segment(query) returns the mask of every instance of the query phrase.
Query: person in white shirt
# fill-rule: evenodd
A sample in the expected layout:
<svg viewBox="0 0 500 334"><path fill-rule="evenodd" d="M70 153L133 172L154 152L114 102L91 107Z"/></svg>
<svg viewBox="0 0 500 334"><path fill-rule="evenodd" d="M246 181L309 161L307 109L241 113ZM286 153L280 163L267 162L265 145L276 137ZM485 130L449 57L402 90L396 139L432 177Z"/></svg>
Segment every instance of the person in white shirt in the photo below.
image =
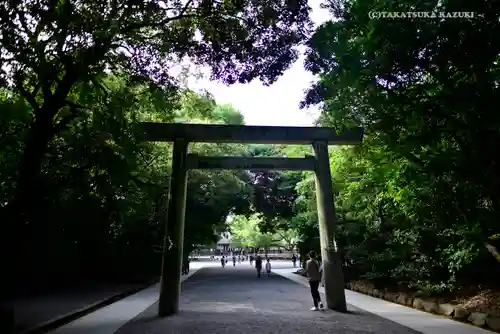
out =
<svg viewBox="0 0 500 334"><path fill-rule="evenodd" d="M270 260L268 257L267 260L265 267L266 271L268 275L269 277L271 273L271 265Z"/></svg>

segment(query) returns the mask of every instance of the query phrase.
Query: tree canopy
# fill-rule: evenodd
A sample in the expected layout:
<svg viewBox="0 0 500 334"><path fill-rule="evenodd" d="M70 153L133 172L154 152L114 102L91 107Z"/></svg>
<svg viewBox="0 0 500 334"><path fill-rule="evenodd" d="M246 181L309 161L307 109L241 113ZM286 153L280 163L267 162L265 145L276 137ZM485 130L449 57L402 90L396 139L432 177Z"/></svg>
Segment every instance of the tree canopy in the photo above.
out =
<svg viewBox="0 0 500 334"><path fill-rule="evenodd" d="M445 290L473 282L491 282L492 274L478 268L499 268L484 245L492 243L499 230L498 155L489 144L499 140L497 128L500 120L494 106L498 98L498 58L500 51L498 18L492 13L498 4L482 1L464 3L459 1L431 2L402 2L357 0L346 2L329 2L326 7L338 18L318 26L308 44L306 68L319 76L319 80L307 93L302 106L321 104L320 124L334 127L364 126L366 135L361 147L332 150L330 155L339 224L337 233L343 257L363 276L380 281L388 280L422 288ZM410 19L404 20L370 19L369 10L395 11L466 11L477 13L473 19ZM312 179L307 174L299 184L298 217L306 222L301 229L307 235L316 223Z"/></svg>
<svg viewBox="0 0 500 334"><path fill-rule="evenodd" d="M96 275L117 275L121 272L158 270L170 170L171 143L139 143L134 138L134 121L142 119L158 119L171 120L185 116L185 110L200 104L210 105L211 109L189 114L191 118L220 121L217 105L213 100L191 91L184 92L179 107L168 112L157 111L146 85L130 86L126 78L109 76L103 79L108 88L108 94L85 86L73 97L77 102L93 101L91 108L77 118L70 128L57 136L49 145L40 180L44 191L36 213L43 222L17 226L17 232L25 236L17 241L14 250L20 255L15 259L31 265L19 267L20 275L30 278L35 274L43 285L59 270L63 262L67 275L88 272L91 267ZM244 173L227 171L191 171L189 177L186 221L185 246L186 255L198 245L214 242L216 230L223 230L226 217L230 212L247 212L252 196L251 188ZM15 174L17 160L22 154L23 127L28 118L29 107L20 96L4 90L0 104L2 119L1 156L2 193L0 199L4 206L14 197L15 184L7 181L9 176ZM227 154L242 147L213 146L209 149L215 154ZM228 106L224 106L225 113L232 115L242 115ZM192 149L206 151L207 147L198 146ZM33 263L35 253L37 261Z"/></svg>
<svg viewBox="0 0 500 334"><path fill-rule="evenodd" d="M40 194L38 179L49 143L58 132L70 126L79 115L92 107L75 99L80 86L91 86L106 96L109 92L102 80L108 74L121 75L125 74L129 85L147 82L152 99L159 98L157 108L161 110L170 109L177 100L179 84L169 71L172 65L188 57L192 63L211 67L211 78L230 84L237 82L246 83L257 77L265 84L271 84L298 56L297 46L305 41L311 28L307 1L266 1L257 3L250 1L127 1L56 1L40 0L27 2L14 0L5 2L0 11L0 80L2 86L23 97L30 109L22 157L19 163L16 192L9 214L13 215L37 204L36 199ZM22 219L30 219L29 214Z"/></svg>
<svg viewBox="0 0 500 334"><path fill-rule="evenodd" d="M262 221L264 218L262 213L255 213L249 216L241 215L232 216L228 223L228 227L231 234L231 241L232 247L248 249L253 249L256 253L260 250L268 251L272 247L280 247L291 252L294 249L298 241L298 233L292 228L280 229L274 232L265 231L262 229L263 223Z"/></svg>
<svg viewBox="0 0 500 334"><path fill-rule="evenodd" d="M133 1L52 1L48 0L18 1L3 2L0 10L0 160L2 225L1 252L10 283L28 281L24 286L33 285L33 276L41 286L65 281L65 277L129 276L133 272L151 272L157 265L168 190L171 148L169 144L139 142L136 135L137 121L173 122L180 121L244 124L244 117L230 106L217 104L209 95L185 89L183 79L172 74L172 68L187 59L193 64L210 68L210 78L227 84L248 82L257 78L266 85L273 83L298 57L298 47L306 41L312 28L307 1ZM221 230L229 212L248 213L252 196L248 174L241 172L209 172L197 171L190 174L188 205L186 217L186 255L194 247L214 239L214 230ZM241 151L242 147L225 145L193 145L193 149L224 155ZM11 250L11 240L17 241Z"/></svg>

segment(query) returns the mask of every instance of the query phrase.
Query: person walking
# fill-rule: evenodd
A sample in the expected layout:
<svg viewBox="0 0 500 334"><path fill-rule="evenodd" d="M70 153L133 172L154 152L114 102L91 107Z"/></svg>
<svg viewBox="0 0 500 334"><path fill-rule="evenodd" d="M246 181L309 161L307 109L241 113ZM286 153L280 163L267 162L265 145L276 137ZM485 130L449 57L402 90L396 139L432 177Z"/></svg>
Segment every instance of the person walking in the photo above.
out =
<svg viewBox="0 0 500 334"><path fill-rule="evenodd" d="M293 267L296 268L296 264L297 258L294 253L293 255L292 253L292 259Z"/></svg>
<svg viewBox="0 0 500 334"><path fill-rule="evenodd" d="M189 274L190 266L190 260L188 257L185 262L183 260L182 267L182 275L186 275Z"/></svg>
<svg viewBox="0 0 500 334"><path fill-rule="evenodd" d="M271 274L271 267L270 258L267 258L266 266L265 267L267 275L270 276Z"/></svg>
<svg viewBox="0 0 500 334"><path fill-rule="evenodd" d="M324 276L323 263L321 263L319 271L320 271L321 282L321 286L324 287Z"/></svg>
<svg viewBox="0 0 500 334"><path fill-rule="evenodd" d="M261 277L262 263L262 259L260 255L257 255L256 259L255 260L255 267L257 271L257 277L259 278Z"/></svg>
<svg viewBox="0 0 500 334"><path fill-rule="evenodd" d="M313 306L310 311L317 311L318 309L323 310L324 308L323 304L321 301L319 290L319 285L321 280L320 267L319 263L316 259L316 255L314 251L309 252L309 259L306 263L306 270L309 282L311 294L313 301Z"/></svg>
<svg viewBox="0 0 500 334"><path fill-rule="evenodd" d="M224 269L226 262L226 260L224 254L221 258L221 264Z"/></svg>

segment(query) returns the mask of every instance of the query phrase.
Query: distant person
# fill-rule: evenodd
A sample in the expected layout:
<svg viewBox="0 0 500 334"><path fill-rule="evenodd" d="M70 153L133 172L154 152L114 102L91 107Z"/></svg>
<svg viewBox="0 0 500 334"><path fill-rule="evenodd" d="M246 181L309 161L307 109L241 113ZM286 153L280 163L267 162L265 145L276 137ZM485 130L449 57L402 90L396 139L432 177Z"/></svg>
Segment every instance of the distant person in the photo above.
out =
<svg viewBox="0 0 500 334"><path fill-rule="evenodd" d="M261 277L262 265L262 258L258 254L256 258L255 261L255 267L257 271L257 277L259 278Z"/></svg>
<svg viewBox="0 0 500 334"><path fill-rule="evenodd" d="M324 287L324 272L323 261L320 266L320 270L319 268L321 279L321 286Z"/></svg>
<svg viewBox="0 0 500 334"><path fill-rule="evenodd" d="M314 251L309 252L309 259L306 263L306 270L309 282L310 287L311 295L313 299L313 306L310 311L317 311L319 305L319 309L322 310L324 309L320 296L319 291L319 286L321 279L320 269L320 265L316 259L316 255Z"/></svg>
<svg viewBox="0 0 500 334"><path fill-rule="evenodd" d="M293 255L292 253L292 259L293 267L296 268L296 264L297 258L294 253Z"/></svg>
<svg viewBox="0 0 500 334"><path fill-rule="evenodd" d="M236 263L236 257L234 254L232 258L233 262L233 267L235 267Z"/></svg>
<svg viewBox="0 0 500 334"><path fill-rule="evenodd" d="M190 259L188 258L183 265L182 270L182 274L185 275L189 274L190 266Z"/></svg>
<svg viewBox="0 0 500 334"><path fill-rule="evenodd" d="M225 257L223 255L221 258L221 263L222 267L225 267L226 261Z"/></svg>
<svg viewBox="0 0 500 334"><path fill-rule="evenodd" d="M250 255L249 260L251 267L253 264L254 259L253 255Z"/></svg>
<svg viewBox="0 0 500 334"><path fill-rule="evenodd" d="M267 258L266 267L265 266L266 272L268 275L269 277L271 274L271 265L270 260L271 259Z"/></svg>

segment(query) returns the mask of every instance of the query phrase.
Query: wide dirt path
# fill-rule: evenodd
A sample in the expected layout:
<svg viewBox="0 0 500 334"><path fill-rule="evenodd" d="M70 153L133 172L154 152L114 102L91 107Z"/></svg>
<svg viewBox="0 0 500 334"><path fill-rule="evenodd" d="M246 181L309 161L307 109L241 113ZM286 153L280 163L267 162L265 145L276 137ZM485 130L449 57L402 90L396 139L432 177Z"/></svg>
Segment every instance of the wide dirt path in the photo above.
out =
<svg viewBox="0 0 500 334"><path fill-rule="evenodd" d="M309 310L312 302L307 288L275 274L257 279L253 268L242 264L235 267L229 266L225 268L210 267L201 269L182 285L181 310L179 314L168 318L157 318L156 314L158 305L156 303L121 328L117 333L122 334L157 334L232 333L337 333L384 333L413 334L418 332L369 313L349 306L350 312L346 314L338 313L330 310L314 312Z"/></svg>

